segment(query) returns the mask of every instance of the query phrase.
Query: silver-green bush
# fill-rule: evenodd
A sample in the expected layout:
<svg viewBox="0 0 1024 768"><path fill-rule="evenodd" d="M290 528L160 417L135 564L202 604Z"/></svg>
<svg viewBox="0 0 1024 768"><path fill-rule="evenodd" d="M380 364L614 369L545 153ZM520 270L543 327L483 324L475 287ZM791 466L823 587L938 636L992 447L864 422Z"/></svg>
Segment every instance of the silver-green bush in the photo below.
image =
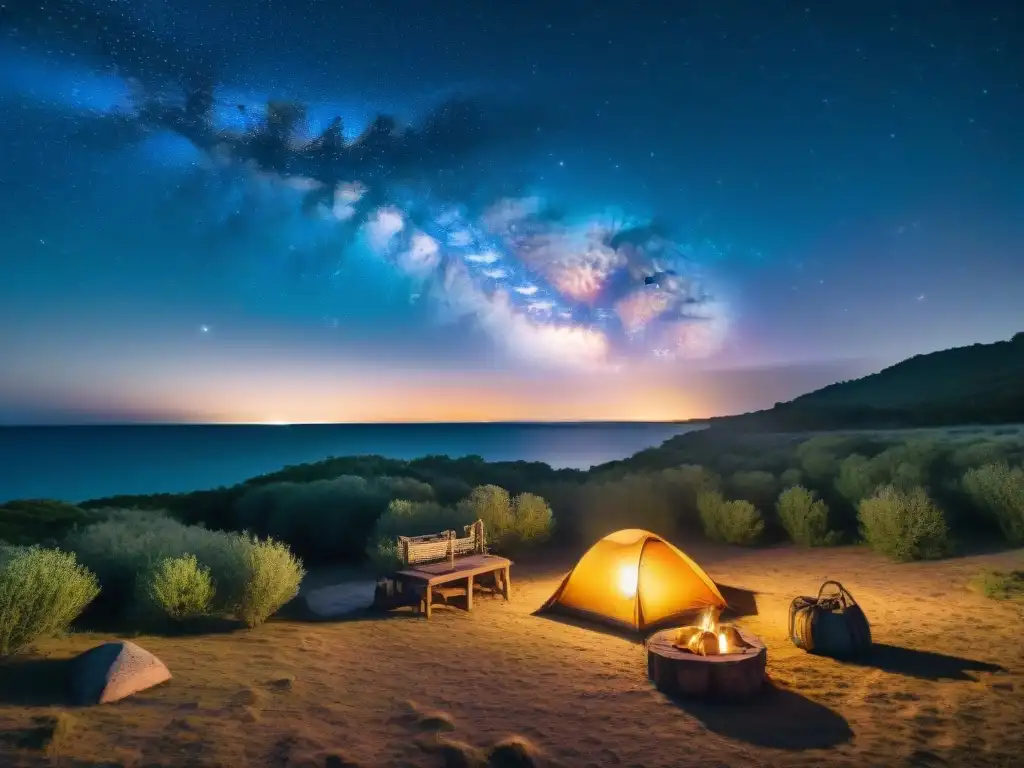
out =
<svg viewBox="0 0 1024 768"><path fill-rule="evenodd" d="M824 501L817 498L815 493L801 486L797 485L782 492L778 497L777 510L780 522L793 542L803 546L825 546L839 543L840 533L829 529L829 510Z"/></svg>
<svg viewBox="0 0 1024 768"><path fill-rule="evenodd" d="M872 549L897 561L937 558L947 554L951 548L948 524L942 512L933 502L922 487L904 491L891 485L880 488L872 497L860 501L858 516L862 535L866 543Z"/></svg>
<svg viewBox="0 0 1024 768"><path fill-rule="evenodd" d="M484 485L473 488L468 497L458 504L458 508L471 520L482 519L490 542L500 546L501 542L514 531L515 521L512 500L507 490L497 485Z"/></svg>
<svg viewBox="0 0 1024 768"><path fill-rule="evenodd" d="M105 600L120 608L122 614L134 606L140 593L140 578L165 559L193 555L201 565L209 569L216 593L211 610L215 613L231 613L241 597L244 586L244 570L240 565L244 560L245 538L237 534L210 530L197 526L188 526L157 512L123 511L111 512L107 520L76 531L67 538L64 547L76 553L79 560L96 574L103 589Z"/></svg>
<svg viewBox="0 0 1024 768"><path fill-rule="evenodd" d="M881 486L887 484L888 478L883 466L860 454L851 454L840 462L834 485L839 494L845 498L851 505L856 506L862 500L871 496Z"/></svg>
<svg viewBox="0 0 1024 768"><path fill-rule="evenodd" d="M1005 462L988 464L965 473L962 483L965 492L976 506L991 517L998 525L1008 543L1015 546L1024 545L1024 468L1012 468Z"/></svg>
<svg viewBox="0 0 1024 768"><path fill-rule="evenodd" d="M551 511L545 500L533 494L522 494L512 499L506 489L493 485L475 487L468 497L458 505L457 509L471 521L478 519L483 521L489 543L499 550L522 543L542 541L550 535L553 522Z"/></svg>
<svg viewBox="0 0 1024 768"><path fill-rule="evenodd" d="M698 495L697 505L704 526L705 534L711 539L739 545L752 545L760 539L765 527L763 518L759 510L747 501L727 501L718 491L705 491Z"/></svg>
<svg viewBox="0 0 1024 768"><path fill-rule="evenodd" d="M78 563L74 554L53 549L4 547L0 552L0 654L5 656L19 651L38 638L53 635L66 630L99 593L97 579L89 570Z"/></svg>
<svg viewBox="0 0 1024 768"><path fill-rule="evenodd" d="M301 563L285 545L271 539L260 540L243 534L212 531L196 526L188 526L160 514L131 511L116 514L106 521L75 532L66 542L83 562L95 571L104 590L111 589L119 613L124 616L130 606L138 607L141 579L165 560L193 555L197 566L208 571L214 592L208 612L213 615L234 616L253 626L260 623L296 594L304 572Z"/></svg>
<svg viewBox="0 0 1024 768"><path fill-rule="evenodd" d="M513 524L514 535L522 542L540 543L546 540L551 534L553 523L553 515L550 507L545 499L535 494L529 493L525 493L515 496L512 500Z"/></svg>
<svg viewBox="0 0 1024 768"><path fill-rule="evenodd" d="M248 542L244 563L245 584L242 596L235 614L250 627L258 626L290 600L296 596L305 573L301 561L295 557L285 544L269 539L251 538Z"/></svg>
<svg viewBox="0 0 1024 768"><path fill-rule="evenodd" d="M179 557L168 557L154 565L145 575L140 586L142 602L151 614L165 616L176 621L204 616L211 612L215 591L210 569L201 565L193 553Z"/></svg>

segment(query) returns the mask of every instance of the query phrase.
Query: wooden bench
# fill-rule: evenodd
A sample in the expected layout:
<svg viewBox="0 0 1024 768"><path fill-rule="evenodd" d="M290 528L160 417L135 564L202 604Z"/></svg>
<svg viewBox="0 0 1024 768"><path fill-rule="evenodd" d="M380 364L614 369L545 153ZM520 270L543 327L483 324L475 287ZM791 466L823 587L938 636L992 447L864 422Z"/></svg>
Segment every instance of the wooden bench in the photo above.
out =
<svg viewBox="0 0 1024 768"><path fill-rule="evenodd" d="M482 583L488 583L507 600L511 599L510 569L512 562L508 559L487 553L483 521L479 520L465 528L465 537L457 538L453 530L417 537L398 537L398 550L402 566L393 574L378 581L375 592L374 607L385 609L406 605L416 606L421 614L430 618L434 596L449 597L465 593L467 611L472 611L474 583L478 580Z"/></svg>

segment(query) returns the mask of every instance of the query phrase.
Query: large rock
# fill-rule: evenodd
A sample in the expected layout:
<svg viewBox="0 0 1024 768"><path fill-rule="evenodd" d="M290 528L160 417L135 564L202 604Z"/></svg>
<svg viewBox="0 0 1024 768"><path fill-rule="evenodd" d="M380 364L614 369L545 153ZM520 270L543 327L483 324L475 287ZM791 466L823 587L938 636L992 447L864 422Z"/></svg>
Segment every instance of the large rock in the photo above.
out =
<svg viewBox="0 0 1024 768"><path fill-rule="evenodd" d="M150 688L171 679L171 674L166 666L155 656L141 647L129 641L116 641L102 644L87 651L73 660L71 675L71 691L76 703L85 705L115 702L140 691Z"/></svg>

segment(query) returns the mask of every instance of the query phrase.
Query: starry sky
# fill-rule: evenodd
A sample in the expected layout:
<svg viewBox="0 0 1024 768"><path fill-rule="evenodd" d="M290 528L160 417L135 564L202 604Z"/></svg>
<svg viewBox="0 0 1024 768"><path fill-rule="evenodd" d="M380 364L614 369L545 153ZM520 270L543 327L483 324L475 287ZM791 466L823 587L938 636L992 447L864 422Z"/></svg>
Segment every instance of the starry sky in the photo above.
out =
<svg viewBox="0 0 1024 768"><path fill-rule="evenodd" d="M144 421L672 420L751 410L936 349L1008 338L1024 324L1024 12L1009 0L818 2L433 1L200 3L195 0L41 0L35 3L0 2L0 423ZM276 156L266 151L268 131L282 113L267 102L302 104ZM326 162L325 137L333 129L345 148Z"/></svg>

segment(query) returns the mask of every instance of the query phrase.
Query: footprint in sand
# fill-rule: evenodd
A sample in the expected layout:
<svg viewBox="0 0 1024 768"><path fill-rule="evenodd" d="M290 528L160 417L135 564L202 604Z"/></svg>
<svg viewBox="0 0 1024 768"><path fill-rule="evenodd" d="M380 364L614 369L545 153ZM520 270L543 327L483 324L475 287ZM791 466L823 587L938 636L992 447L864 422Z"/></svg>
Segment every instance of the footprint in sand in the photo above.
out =
<svg viewBox="0 0 1024 768"><path fill-rule="evenodd" d="M291 691L293 689L295 682L295 678L289 675L278 677L268 681L264 684L266 688L274 691L281 692Z"/></svg>
<svg viewBox="0 0 1024 768"><path fill-rule="evenodd" d="M897 691L891 694L892 698L897 701L906 701L915 702L920 700L920 698L917 694L910 692Z"/></svg>
<svg viewBox="0 0 1024 768"><path fill-rule="evenodd" d="M228 704L234 718L244 723L255 723L260 721L262 708L267 703L267 693L249 686L238 691L229 699Z"/></svg>
<svg viewBox="0 0 1024 768"><path fill-rule="evenodd" d="M427 733L435 733L450 732L455 730L455 724L452 718L445 713L438 711L430 711L421 709L415 702L407 701L400 706L397 714L392 718L394 722L403 724L415 730Z"/></svg>

